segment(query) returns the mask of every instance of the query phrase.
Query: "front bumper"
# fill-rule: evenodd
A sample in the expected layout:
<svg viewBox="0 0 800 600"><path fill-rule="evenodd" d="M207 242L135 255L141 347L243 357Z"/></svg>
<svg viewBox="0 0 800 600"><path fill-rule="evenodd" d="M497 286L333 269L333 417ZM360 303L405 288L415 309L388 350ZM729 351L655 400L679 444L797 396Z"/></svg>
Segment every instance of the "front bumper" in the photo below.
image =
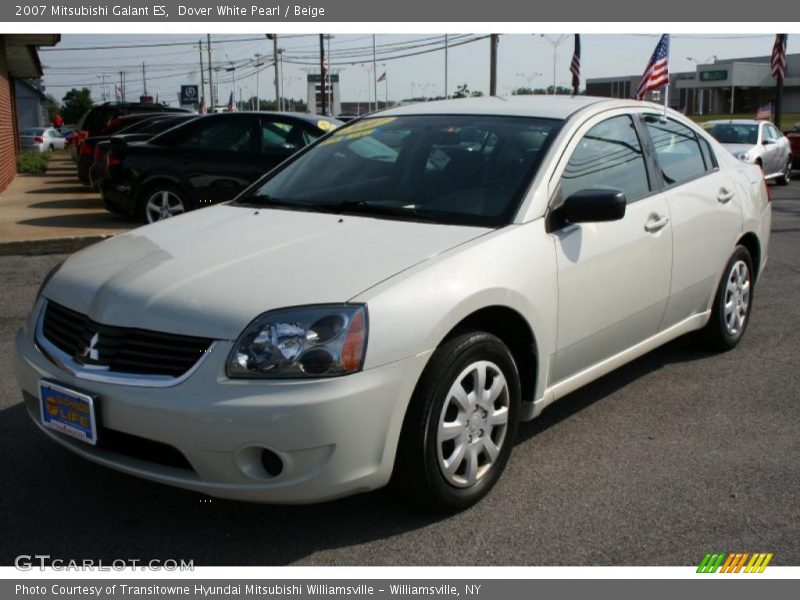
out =
<svg viewBox="0 0 800 600"><path fill-rule="evenodd" d="M36 345L30 323L16 335L15 370L31 418L48 436L85 458L129 474L223 498L272 503L308 503L322 501L379 488L389 482L406 407L429 353L348 376L315 380L230 380L224 374L224 363L233 343L219 341L189 378L172 387L145 387L80 379L55 365ZM100 429L97 448L42 426L38 401L38 381L48 379L69 388L95 395ZM170 446L182 454L191 468L179 468L102 446L104 430ZM273 451L283 461L283 471L272 478L261 465L261 449Z"/></svg>

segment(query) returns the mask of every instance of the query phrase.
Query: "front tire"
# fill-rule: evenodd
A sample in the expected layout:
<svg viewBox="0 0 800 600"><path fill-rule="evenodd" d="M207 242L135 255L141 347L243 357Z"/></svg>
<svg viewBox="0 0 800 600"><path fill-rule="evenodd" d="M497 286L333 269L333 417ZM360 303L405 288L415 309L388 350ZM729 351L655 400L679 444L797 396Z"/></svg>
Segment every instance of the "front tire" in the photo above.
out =
<svg viewBox="0 0 800 600"><path fill-rule="evenodd" d="M715 350L725 351L734 348L743 336L749 321L753 303L754 272L751 255L745 247L737 246L725 268L724 275L717 289L710 319L703 332L708 343Z"/></svg>
<svg viewBox="0 0 800 600"><path fill-rule="evenodd" d="M520 402L520 382L515 362L507 346L497 337L489 333L476 331L452 338L435 351L417 386L404 422L393 477L393 485L415 503L427 509L441 512L453 512L468 508L489 493L506 466L516 435Z"/></svg>

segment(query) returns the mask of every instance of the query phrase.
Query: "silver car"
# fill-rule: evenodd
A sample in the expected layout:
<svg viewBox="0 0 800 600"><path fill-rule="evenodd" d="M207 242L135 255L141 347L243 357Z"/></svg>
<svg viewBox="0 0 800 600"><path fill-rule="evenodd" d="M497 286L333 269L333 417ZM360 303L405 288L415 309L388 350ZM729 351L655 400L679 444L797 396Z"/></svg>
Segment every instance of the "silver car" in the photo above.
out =
<svg viewBox="0 0 800 600"><path fill-rule="evenodd" d="M50 152L56 150L63 150L65 146L65 139L61 133L55 128L26 128L21 131L20 136L20 144L23 152Z"/></svg>
<svg viewBox="0 0 800 600"><path fill-rule="evenodd" d="M791 179L792 161L790 141L770 122L750 119L740 120L719 120L703 123L704 128L738 159L761 167L767 180L773 180L780 185L787 185Z"/></svg>

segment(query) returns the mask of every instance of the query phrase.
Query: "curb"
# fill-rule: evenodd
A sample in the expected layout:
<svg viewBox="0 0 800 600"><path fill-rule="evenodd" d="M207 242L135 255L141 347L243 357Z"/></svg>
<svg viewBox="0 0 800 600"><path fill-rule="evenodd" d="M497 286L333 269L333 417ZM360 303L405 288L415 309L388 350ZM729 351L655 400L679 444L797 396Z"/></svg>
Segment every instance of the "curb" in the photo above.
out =
<svg viewBox="0 0 800 600"><path fill-rule="evenodd" d="M29 256L55 254L70 254L95 243L111 238L114 234L44 239L4 242L0 243L0 256L25 255Z"/></svg>

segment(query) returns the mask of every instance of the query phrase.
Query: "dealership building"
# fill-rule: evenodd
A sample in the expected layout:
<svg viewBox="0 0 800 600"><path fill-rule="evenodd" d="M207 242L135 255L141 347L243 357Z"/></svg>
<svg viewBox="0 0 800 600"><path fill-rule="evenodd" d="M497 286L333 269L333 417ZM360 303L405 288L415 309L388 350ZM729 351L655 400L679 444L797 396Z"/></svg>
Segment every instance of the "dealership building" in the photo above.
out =
<svg viewBox="0 0 800 600"><path fill-rule="evenodd" d="M690 114L755 114L758 107L776 100L776 80L772 77L770 67L771 57L767 56L718 60L708 64L698 64L695 71L671 73L668 102L671 108ZM641 75L629 76L586 79L586 93L590 95L621 98L630 98L634 97ZM783 112L800 112L800 54L788 54L787 59L787 71L784 83ZM649 93L648 100L663 101L660 90Z"/></svg>
<svg viewBox="0 0 800 600"><path fill-rule="evenodd" d="M32 34L18 35L0 34L0 192L4 189L16 174L16 158L19 151L19 131L20 127L18 110L21 100L24 108L25 99L18 99L17 81L27 79L39 79L42 75L42 69L37 50L38 46L53 46L59 42L60 34Z"/></svg>

